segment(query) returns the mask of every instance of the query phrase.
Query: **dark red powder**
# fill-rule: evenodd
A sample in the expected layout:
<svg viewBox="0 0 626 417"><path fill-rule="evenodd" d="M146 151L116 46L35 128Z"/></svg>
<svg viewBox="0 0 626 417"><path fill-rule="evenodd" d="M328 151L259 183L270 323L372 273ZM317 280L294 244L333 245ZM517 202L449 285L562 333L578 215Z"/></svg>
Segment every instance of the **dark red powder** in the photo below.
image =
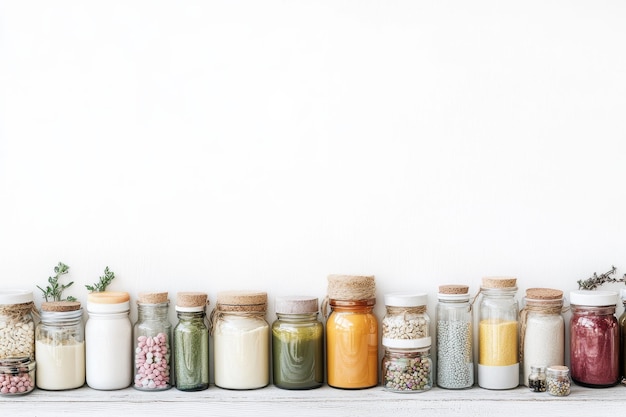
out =
<svg viewBox="0 0 626 417"><path fill-rule="evenodd" d="M619 382L619 331L616 317L612 314L602 314L578 309L574 309L570 323L570 362L572 379L579 385L594 387L600 387L613 386Z"/></svg>

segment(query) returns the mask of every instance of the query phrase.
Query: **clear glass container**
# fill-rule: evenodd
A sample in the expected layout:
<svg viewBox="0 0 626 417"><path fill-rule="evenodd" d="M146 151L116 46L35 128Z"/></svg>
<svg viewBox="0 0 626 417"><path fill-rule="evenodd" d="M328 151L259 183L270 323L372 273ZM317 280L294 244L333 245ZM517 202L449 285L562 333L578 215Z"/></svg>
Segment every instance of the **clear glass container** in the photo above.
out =
<svg viewBox="0 0 626 417"><path fill-rule="evenodd" d="M404 343L406 348L410 348L414 345L414 341L422 338L429 337L429 331L430 319L427 313L427 294L423 293L391 293L385 295L385 299L386 313L381 323L382 331L382 344L389 347L392 343L394 347L400 347Z"/></svg>
<svg viewBox="0 0 626 417"><path fill-rule="evenodd" d="M263 292L230 291L218 293L217 307L213 310L211 322L214 345L214 373L215 383L218 387L237 390L254 389L265 387L269 384L270 340L270 327L265 318L267 303L267 294Z"/></svg>
<svg viewBox="0 0 626 417"><path fill-rule="evenodd" d="M437 359L437 385L442 388L451 389L463 389L472 387L474 383L473 338L473 314L469 299L468 286L460 285L445 285L439 287L438 300L436 315Z"/></svg>
<svg viewBox="0 0 626 417"><path fill-rule="evenodd" d="M277 297L275 304L277 318L272 325L273 381L277 387L285 389L310 389L322 386L324 379L324 327L318 319L318 299L314 297Z"/></svg>
<svg viewBox="0 0 626 417"><path fill-rule="evenodd" d="M522 360L523 372L522 380L525 386L529 386L529 377L532 365L538 366L561 365L565 363L564 353L565 349L565 326L562 314L563 300L563 292L555 289L541 288L530 288L526 290L525 304L520 313L520 356Z"/></svg>
<svg viewBox="0 0 626 417"><path fill-rule="evenodd" d="M327 381L330 386L335 388L356 389L375 387L378 383L378 322L373 312L376 299L349 301L330 299L329 304L332 311L326 323Z"/></svg>
<svg viewBox="0 0 626 417"><path fill-rule="evenodd" d="M79 302L58 301L60 302L42 302L41 322L36 326L35 335L37 364L36 369L36 387L46 390L66 390L82 387L85 383L85 349L84 328L82 320L83 312Z"/></svg>
<svg viewBox="0 0 626 417"><path fill-rule="evenodd" d="M479 346L478 383L480 387L488 389L512 389L519 385L518 327L518 304L515 298L517 289L515 278L484 278L481 288L481 294L479 326Z"/></svg>
<svg viewBox="0 0 626 417"><path fill-rule="evenodd" d="M209 384L209 331L205 322L206 318L207 294L194 292L179 292L177 296L176 308L178 321L173 331L173 341L174 365L176 388L182 391L200 391L208 388Z"/></svg>
<svg viewBox="0 0 626 417"><path fill-rule="evenodd" d="M620 360L620 371L622 379L626 378L626 289L620 289L620 297L623 303L624 311L620 316L618 320L619 331L620 335L620 352L619 356Z"/></svg>
<svg viewBox="0 0 626 417"><path fill-rule="evenodd" d="M426 391L432 388L433 384L433 364L430 355L430 337L426 337L422 339L423 347L419 348L407 349L385 348L381 371L382 377L382 385L385 390L400 393L417 393Z"/></svg>
<svg viewBox="0 0 626 417"><path fill-rule="evenodd" d="M32 291L19 290L2 290L0 293L0 360L9 359L22 359L27 358L33 362L35 358L35 327L32 312L34 308L33 294Z"/></svg>
<svg viewBox="0 0 626 417"><path fill-rule="evenodd" d="M567 396L570 394L571 386L569 373L569 369L565 366L549 366L546 371L547 385L547 391L550 395L557 396Z"/></svg>
<svg viewBox="0 0 626 417"><path fill-rule="evenodd" d="M530 366L530 372L526 384L532 392L546 392L546 366Z"/></svg>
<svg viewBox="0 0 626 417"><path fill-rule="evenodd" d="M140 293L138 299L138 319L133 328L134 350L134 380L133 387L139 390L152 391L170 389L173 383L173 376L171 366L171 350L172 326L168 319L169 300L167 291L160 293Z"/></svg>
<svg viewBox="0 0 626 417"><path fill-rule="evenodd" d="M570 292L570 298L572 315L570 321L570 357L571 377L574 382L579 385L597 388L615 386L620 380L619 353L619 328L615 314L617 299L617 293L612 291L588 290L579 290Z"/></svg>
<svg viewBox="0 0 626 417"><path fill-rule="evenodd" d="M132 383L132 350L133 346L132 335L132 325L129 318L130 302L129 294L125 292L110 292L95 292L88 294L87 309L89 317L85 326L86 354L86 382L89 387L98 390L114 390L126 388Z"/></svg>
<svg viewBox="0 0 626 417"><path fill-rule="evenodd" d="M21 359L6 359L0 360L0 395L5 395L9 396L16 395L23 395L32 392L35 386L35 370L36 366L35 362L27 358Z"/></svg>

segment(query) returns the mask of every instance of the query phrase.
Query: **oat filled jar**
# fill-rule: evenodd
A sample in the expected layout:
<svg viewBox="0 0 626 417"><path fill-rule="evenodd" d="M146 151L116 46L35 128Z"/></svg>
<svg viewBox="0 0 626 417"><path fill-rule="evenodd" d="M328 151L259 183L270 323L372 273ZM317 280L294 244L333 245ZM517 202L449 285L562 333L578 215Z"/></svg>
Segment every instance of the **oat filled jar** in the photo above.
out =
<svg viewBox="0 0 626 417"><path fill-rule="evenodd" d="M214 344L214 371L215 385L221 388L240 390L263 388L269 384L269 365L270 329L265 317L267 306L267 292L233 291L218 293L216 306L212 313L211 321Z"/></svg>
<svg viewBox="0 0 626 417"><path fill-rule="evenodd" d="M358 389L373 387L378 384L378 323L373 311L375 303L375 282L373 276L330 275L328 279L328 300L331 310L326 326L327 378L328 385L335 388Z"/></svg>

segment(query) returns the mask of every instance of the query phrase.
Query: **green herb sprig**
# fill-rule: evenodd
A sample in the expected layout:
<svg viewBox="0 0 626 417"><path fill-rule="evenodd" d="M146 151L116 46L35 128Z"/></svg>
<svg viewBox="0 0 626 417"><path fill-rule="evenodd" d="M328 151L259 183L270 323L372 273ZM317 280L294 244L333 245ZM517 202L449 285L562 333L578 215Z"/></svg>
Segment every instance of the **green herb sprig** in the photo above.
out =
<svg viewBox="0 0 626 417"><path fill-rule="evenodd" d="M69 296L64 300L63 300L62 295L63 291L73 285L73 281L66 284L59 284L59 278L69 272L69 266L61 262L59 262L57 266L54 267L54 271L56 275L53 277L49 277L48 280L49 285L44 289L39 286L36 287L41 290L46 301L77 301L75 297Z"/></svg>
<svg viewBox="0 0 626 417"><path fill-rule="evenodd" d="M586 290L593 290L597 288L605 283L611 283L622 282L626 284L626 275L620 278L616 278L612 276L616 271L616 267L612 265L612 269L600 275L598 275L594 272L593 276L585 280L578 280L579 289Z"/></svg>
<svg viewBox="0 0 626 417"><path fill-rule="evenodd" d="M104 271L104 275L99 278L99 282L92 285L85 285L86 289L91 292L105 292L106 288L111 282L115 277L114 272L110 271L108 265Z"/></svg>

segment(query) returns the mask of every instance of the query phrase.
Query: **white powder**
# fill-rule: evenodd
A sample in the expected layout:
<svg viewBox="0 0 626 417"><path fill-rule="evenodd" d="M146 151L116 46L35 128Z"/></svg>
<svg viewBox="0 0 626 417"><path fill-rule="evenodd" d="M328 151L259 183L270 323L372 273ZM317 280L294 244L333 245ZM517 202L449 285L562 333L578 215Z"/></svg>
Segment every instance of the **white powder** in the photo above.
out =
<svg viewBox="0 0 626 417"><path fill-rule="evenodd" d="M77 388L85 384L85 342L68 341L67 344L56 344L43 342L38 340L36 343L35 355L36 353L36 384L38 388L49 390L61 390Z"/></svg>
<svg viewBox="0 0 626 417"><path fill-rule="evenodd" d="M538 314L529 313L527 317L524 344L523 371L523 384L528 386L528 377L530 373L530 367L540 365L546 366L557 365L564 365L564 322L561 315Z"/></svg>

